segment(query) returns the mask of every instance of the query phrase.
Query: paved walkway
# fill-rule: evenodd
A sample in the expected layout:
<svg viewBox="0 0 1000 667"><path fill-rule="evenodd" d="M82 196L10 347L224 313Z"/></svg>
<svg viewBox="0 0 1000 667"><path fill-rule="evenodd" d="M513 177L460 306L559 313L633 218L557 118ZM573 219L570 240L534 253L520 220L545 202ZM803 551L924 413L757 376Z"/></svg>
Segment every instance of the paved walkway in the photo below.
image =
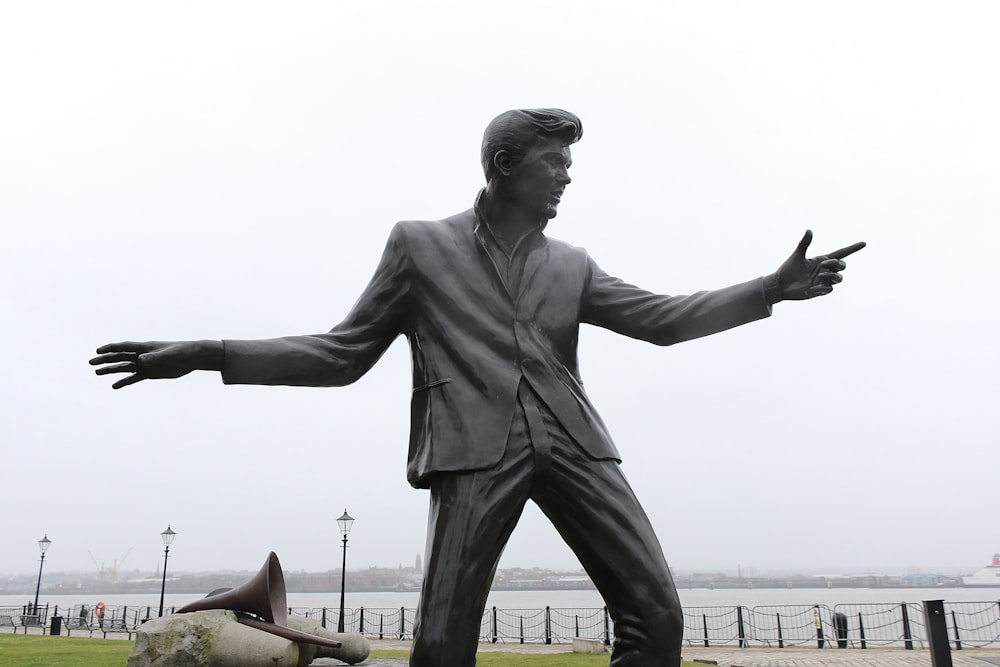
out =
<svg viewBox="0 0 1000 667"><path fill-rule="evenodd" d="M692 647L684 647L683 656L685 660L715 664L721 667L931 667L929 650L879 649L823 649L793 648L779 649L761 648L739 649L727 647ZM1000 649L973 649L951 652L954 667L1000 667ZM499 644L481 643L479 652L544 653L568 653L573 650L566 644L546 645L542 644ZM406 667L406 658L371 658L360 665L367 667ZM371 640L372 650L409 650L410 641ZM343 665L336 660L315 660L313 667Z"/></svg>
<svg viewBox="0 0 1000 667"><path fill-rule="evenodd" d="M694 661L713 661L721 667L931 667L931 658L929 650L910 650L891 648L863 649L824 649L790 648L782 649L760 648L741 649L720 647L688 647L683 650L684 659ZM992 667L1000 664L1000 650L968 649L951 653L954 667Z"/></svg>

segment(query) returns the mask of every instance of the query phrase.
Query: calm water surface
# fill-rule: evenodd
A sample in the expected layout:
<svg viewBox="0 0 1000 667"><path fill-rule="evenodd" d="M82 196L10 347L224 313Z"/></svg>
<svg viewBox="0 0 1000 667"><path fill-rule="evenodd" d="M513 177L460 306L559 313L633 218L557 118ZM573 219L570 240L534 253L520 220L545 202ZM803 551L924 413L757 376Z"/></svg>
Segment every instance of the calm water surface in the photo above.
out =
<svg viewBox="0 0 1000 667"><path fill-rule="evenodd" d="M679 589L682 606L691 607L790 605L823 605L916 602L940 598L948 602L1000 601L1000 589L946 588L897 588L893 589L847 588L817 589L759 589L755 590L733 589L722 590L696 589ZM548 606L556 608L600 608L604 602L596 591L561 591L494 591L489 596L488 605L504 609L539 609ZM39 601L43 605L66 607L83 604L92 605L101 600L108 606L159 606L159 594L55 595L43 594ZM377 592L373 593L349 593L345 600L345 607L387 608L416 608L418 593ZM290 593L287 604L292 607L339 608L339 593ZM164 607L178 607L200 598L200 595L167 593ZM32 601L33 596L2 595L0 599L0 606L21 606Z"/></svg>

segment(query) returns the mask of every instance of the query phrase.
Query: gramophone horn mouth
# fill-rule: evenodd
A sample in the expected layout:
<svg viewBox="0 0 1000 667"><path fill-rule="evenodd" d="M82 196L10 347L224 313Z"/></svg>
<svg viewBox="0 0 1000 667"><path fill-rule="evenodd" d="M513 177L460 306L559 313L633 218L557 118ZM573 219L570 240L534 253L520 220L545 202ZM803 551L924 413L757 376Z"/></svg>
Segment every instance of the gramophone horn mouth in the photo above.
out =
<svg viewBox="0 0 1000 667"><path fill-rule="evenodd" d="M268 622L283 626L287 624L287 611L286 590L280 563L275 553L271 551L259 572L247 582L235 588L221 588L211 592L208 596L177 609L178 613L218 609L243 612L258 616Z"/></svg>
<svg viewBox="0 0 1000 667"><path fill-rule="evenodd" d="M286 591L280 564L275 553L271 551L259 572L246 583L235 588L218 588L203 598L180 608L176 613L186 613L205 610L224 610L236 612L238 621L249 626L293 641L314 644L331 648L341 648L341 642L309 634L287 627L287 612Z"/></svg>

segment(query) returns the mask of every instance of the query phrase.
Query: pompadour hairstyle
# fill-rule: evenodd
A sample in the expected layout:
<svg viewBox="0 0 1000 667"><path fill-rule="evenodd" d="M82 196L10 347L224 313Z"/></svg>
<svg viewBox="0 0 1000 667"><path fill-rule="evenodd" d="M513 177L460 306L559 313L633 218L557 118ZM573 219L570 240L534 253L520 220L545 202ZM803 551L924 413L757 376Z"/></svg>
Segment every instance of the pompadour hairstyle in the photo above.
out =
<svg viewBox="0 0 1000 667"><path fill-rule="evenodd" d="M582 125L580 119L573 113L561 109L548 108L542 109L509 110L493 119L485 130L481 150L481 160L486 180L490 180L495 169L493 162L494 157L499 150L506 150L515 164L522 158L525 151L541 137L552 136L560 137L567 146L579 141L582 135Z"/></svg>

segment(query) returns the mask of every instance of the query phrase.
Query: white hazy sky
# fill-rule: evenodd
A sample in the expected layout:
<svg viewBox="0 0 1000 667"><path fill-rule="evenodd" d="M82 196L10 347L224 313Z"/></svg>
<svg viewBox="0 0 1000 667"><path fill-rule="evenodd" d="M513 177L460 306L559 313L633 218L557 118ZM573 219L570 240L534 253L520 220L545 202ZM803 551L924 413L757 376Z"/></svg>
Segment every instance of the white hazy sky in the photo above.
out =
<svg viewBox="0 0 1000 667"><path fill-rule="evenodd" d="M391 225L399 219L435 219L466 209L483 183L477 155L483 128L497 113L515 107L559 106L576 112L585 124L569 187L549 234L587 248L605 270L648 289L675 294L724 286L773 271L810 227L817 254L865 239L870 247L849 259L845 282L828 298L777 305L773 318L675 348L659 348L587 327L580 336L582 374L623 454L625 471L655 525L671 565L678 569L979 567L1000 547L997 352L1000 220L1000 5L994 2L602 2L367 2L6 2L0 8L0 189L3 374L0 473L0 573L34 572L43 533L53 539L45 570L85 570L131 551L124 567L154 570L163 556L159 533L170 523L177 532L170 569L256 569L272 549L289 570L339 568L337 518L345 507L356 517L347 567L409 565L424 548L427 495L404 482L410 382L408 349L402 338L358 384L340 389L225 387L214 373L114 390L86 364L99 344L121 340L264 337L325 331L342 319L371 275ZM500 566L577 567L577 559L533 506L516 531Z"/></svg>

